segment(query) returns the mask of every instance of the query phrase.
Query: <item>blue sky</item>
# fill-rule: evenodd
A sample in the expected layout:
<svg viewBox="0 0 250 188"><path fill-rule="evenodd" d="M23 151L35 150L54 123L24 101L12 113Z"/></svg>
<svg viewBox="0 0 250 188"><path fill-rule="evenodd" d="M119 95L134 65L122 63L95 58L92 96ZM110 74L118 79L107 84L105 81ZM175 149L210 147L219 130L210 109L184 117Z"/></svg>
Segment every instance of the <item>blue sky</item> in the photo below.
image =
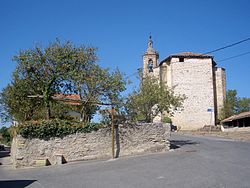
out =
<svg viewBox="0 0 250 188"><path fill-rule="evenodd" d="M46 46L49 42L53 42L57 36L62 40L70 40L76 44L92 45L98 48L99 64L104 67L118 68L127 75L134 73L138 68L142 66L142 56L147 46L147 42L150 32L152 35L155 49L160 53L160 61L171 54L187 51L203 53L232 43L250 37L250 1L246 0L208 0L204 1L198 0L136 0L107 0L103 1L91 0L45 0L41 1L27 0L1 0L0 6L0 90L5 87L11 80L11 74L15 67L15 63L11 59L21 49L31 48L38 43ZM250 97L250 77L249 73L250 69L250 54L226 61L218 62L218 66L226 68L227 78L227 89L237 89L239 97ZM217 61L235 55L250 51L250 40L237 46L212 54ZM130 90L137 82L129 86L129 92ZM136 80L132 76L131 81Z"/></svg>

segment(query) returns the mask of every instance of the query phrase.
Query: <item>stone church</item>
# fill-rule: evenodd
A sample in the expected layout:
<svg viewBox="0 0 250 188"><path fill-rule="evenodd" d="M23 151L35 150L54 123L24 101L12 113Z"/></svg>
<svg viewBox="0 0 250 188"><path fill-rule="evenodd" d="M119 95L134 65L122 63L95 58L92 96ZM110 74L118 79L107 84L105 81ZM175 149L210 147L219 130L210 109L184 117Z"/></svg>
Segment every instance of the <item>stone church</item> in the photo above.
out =
<svg viewBox="0 0 250 188"><path fill-rule="evenodd" d="M185 52L171 55L160 61L158 61L159 55L157 51L153 48L153 42L150 35L147 49L143 56L143 75L146 76L148 75L156 77L162 83L173 89L176 94L184 94L187 98L183 104L183 109L177 110L171 118L174 125L183 130L199 129L206 125L216 125L220 116L220 111L223 106L226 94L226 82L225 69L215 66L217 65L213 58L213 56L195 53Z"/></svg>

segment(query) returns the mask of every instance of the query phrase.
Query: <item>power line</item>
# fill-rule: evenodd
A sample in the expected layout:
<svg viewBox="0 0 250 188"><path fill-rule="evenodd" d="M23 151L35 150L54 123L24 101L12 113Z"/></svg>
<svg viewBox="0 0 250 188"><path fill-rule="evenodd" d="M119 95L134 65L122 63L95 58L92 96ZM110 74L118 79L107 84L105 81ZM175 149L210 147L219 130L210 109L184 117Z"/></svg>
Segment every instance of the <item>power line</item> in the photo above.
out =
<svg viewBox="0 0 250 188"><path fill-rule="evenodd" d="M225 58L217 61L215 62L220 62L225 61L236 58L242 56L249 54L250 54L250 51L243 53L233 56L229 57L227 57ZM193 66L195 65L189 66L176 68L173 70L187 70L191 68L201 67L204 65L198 64L200 65L197 65ZM125 78L129 78L136 75L137 74L139 70L137 70L137 71L130 75ZM199 60L195 62L198 63L204 60ZM178 62L173 62L176 63L180 63Z"/></svg>
<svg viewBox="0 0 250 188"><path fill-rule="evenodd" d="M223 50L227 48L229 48L242 43L247 41L250 40L250 36L249 38L247 38L243 40L233 43L223 47L218 48L214 50L209 51L203 54L205 55L206 54L210 54L218 51Z"/></svg>
<svg viewBox="0 0 250 188"><path fill-rule="evenodd" d="M202 54L203 55L211 54L212 53L223 50L227 48L229 48L245 42L250 40L250 36L249 38L247 38L243 40L227 45L213 50L207 52ZM240 54L230 57L217 61L215 62L220 62L232 59L238 57L245 55L250 54L250 50L249 52L247 52ZM136 75L139 71L139 69L136 69L138 70L125 78L127 79L131 77ZM178 70L185 69L187 68L178 68ZM198 67L201 65L196 66Z"/></svg>
<svg viewBox="0 0 250 188"><path fill-rule="evenodd" d="M174 68L174 70L189 70L191 68L203 67L205 66L201 64L197 64L203 61L203 59L197 61L194 63L199 65L193 65L182 67ZM215 62L218 62L224 61L228 60L242 56L249 54L250 54L250 50L249 52L242 53L237 55L225 58L218 61ZM172 65L176 63L181 63L179 62L172 62ZM183 63L182 65L184 66Z"/></svg>
<svg viewBox="0 0 250 188"><path fill-rule="evenodd" d="M219 62L226 61L232 59L242 56L249 54L250 54L250 50L249 52L242 53L237 55L226 58L216 61Z"/></svg>

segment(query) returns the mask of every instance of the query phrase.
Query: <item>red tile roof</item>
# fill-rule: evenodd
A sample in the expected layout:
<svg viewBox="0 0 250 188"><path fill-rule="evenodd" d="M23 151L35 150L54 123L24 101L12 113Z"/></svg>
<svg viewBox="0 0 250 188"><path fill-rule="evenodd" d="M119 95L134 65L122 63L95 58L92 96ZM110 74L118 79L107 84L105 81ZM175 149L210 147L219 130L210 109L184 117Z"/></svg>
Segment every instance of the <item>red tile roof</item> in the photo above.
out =
<svg viewBox="0 0 250 188"><path fill-rule="evenodd" d="M60 100L65 102L65 104L73 105L76 106L81 105L80 101L81 99L79 94L55 94L54 97L55 100Z"/></svg>
<svg viewBox="0 0 250 188"><path fill-rule="evenodd" d="M221 123L230 122L238 119L242 119L245 118L250 117L250 111L246 112L243 112L237 115L234 115L221 121Z"/></svg>

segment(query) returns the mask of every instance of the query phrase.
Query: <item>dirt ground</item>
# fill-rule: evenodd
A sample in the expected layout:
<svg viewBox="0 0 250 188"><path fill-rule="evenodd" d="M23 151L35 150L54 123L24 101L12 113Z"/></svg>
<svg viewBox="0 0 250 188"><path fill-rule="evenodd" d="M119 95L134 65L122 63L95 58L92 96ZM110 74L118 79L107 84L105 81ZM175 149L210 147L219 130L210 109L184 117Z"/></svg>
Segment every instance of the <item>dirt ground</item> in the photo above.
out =
<svg viewBox="0 0 250 188"><path fill-rule="evenodd" d="M208 132L210 131L202 131L198 130L200 131L178 131L178 133L183 134L199 135L210 136L214 136L218 137L231 139L235 140L246 141L250 141L250 132L226 132L214 131Z"/></svg>

